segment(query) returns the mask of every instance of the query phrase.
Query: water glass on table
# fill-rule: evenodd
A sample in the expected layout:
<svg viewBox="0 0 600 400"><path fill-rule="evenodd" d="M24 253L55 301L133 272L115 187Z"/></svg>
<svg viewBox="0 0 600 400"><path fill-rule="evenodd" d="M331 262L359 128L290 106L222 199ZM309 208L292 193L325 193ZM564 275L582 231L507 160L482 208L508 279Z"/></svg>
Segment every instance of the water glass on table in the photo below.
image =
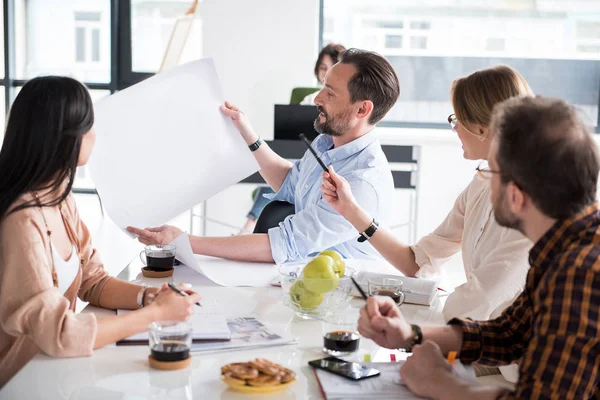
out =
<svg viewBox="0 0 600 400"><path fill-rule="evenodd" d="M368 290L370 296L386 296L391 298L397 305L401 305L405 299L405 295L402 290L403 286L401 285L403 284L402 280L394 278L372 278L368 280Z"/></svg>

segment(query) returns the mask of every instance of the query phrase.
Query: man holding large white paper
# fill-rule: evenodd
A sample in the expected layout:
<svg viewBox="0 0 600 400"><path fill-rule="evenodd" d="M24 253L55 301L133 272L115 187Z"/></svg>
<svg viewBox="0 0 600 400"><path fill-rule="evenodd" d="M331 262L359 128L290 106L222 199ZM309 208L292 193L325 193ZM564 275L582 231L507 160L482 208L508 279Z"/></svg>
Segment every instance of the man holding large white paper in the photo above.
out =
<svg viewBox="0 0 600 400"><path fill-rule="evenodd" d="M322 134L312 144L325 164L347 179L358 202L383 224L390 219L393 207L393 180L387 160L373 131L375 124L381 120L398 99L400 90L398 79L391 65L377 53L354 49L350 49L342 54L340 61L328 72L324 88L314 100L320 113L315 121L315 129ZM365 239L378 227L376 221L359 233L323 199L320 187L323 171L313 156L307 151L302 160L292 163L277 155L253 130L246 116L235 106L226 102L221 111L231 118L258 162L261 176L277 192L272 199L286 201L295 205L295 212L267 233L223 238L189 236L194 253L236 260L281 263L302 259L326 249L335 249L347 258L379 258L377 251L358 237ZM182 233L172 225L158 228L141 229L130 227L128 231L137 234L142 243L169 243Z"/></svg>

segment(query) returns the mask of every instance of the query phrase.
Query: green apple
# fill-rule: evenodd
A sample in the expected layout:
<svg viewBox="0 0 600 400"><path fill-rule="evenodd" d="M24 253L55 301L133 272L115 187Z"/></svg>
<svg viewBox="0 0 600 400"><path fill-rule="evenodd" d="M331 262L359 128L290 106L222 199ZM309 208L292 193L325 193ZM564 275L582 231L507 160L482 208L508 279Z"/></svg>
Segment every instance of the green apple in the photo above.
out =
<svg viewBox="0 0 600 400"><path fill-rule="evenodd" d="M290 297L291 301L294 305L298 306L304 310L313 310L317 308L322 302L324 298L324 295L320 293L315 293L308 290L305 286L303 280L296 280L290 288Z"/></svg>
<svg viewBox="0 0 600 400"><path fill-rule="evenodd" d="M309 262L303 269L303 278L305 287L309 290L316 293L325 293L336 289L339 284L339 278L335 272L334 263L335 265L334 259L328 256L318 255Z"/></svg>
<svg viewBox="0 0 600 400"><path fill-rule="evenodd" d="M334 261L334 270L336 274L340 278L344 276L345 272L345 262L343 258L337 251L333 250L325 250L318 254L331 257Z"/></svg>

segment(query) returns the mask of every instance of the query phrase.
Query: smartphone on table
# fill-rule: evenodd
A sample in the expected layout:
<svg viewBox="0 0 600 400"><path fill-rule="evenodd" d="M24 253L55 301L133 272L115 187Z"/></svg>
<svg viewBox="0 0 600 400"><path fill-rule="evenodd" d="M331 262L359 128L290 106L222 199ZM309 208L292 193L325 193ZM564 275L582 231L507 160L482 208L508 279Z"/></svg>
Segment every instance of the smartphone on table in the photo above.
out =
<svg viewBox="0 0 600 400"><path fill-rule="evenodd" d="M308 364L314 368L318 368L354 381L375 377L380 375L380 371L376 369L366 366L364 366L359 363L346 361L335 357L327 357L327 358L310 361Z"/></svg>

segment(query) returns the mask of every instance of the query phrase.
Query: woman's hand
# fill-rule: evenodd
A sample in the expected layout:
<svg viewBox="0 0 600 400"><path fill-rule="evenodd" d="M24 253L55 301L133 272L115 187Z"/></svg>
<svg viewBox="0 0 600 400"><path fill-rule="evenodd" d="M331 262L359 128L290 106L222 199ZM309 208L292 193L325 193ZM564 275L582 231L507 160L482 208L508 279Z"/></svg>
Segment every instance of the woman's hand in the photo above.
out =
<svg viewBox="0 0 600 400"><path fill-rule="evenodd" d="M323 193L323 197L332 207L336 211L347 219L347 217L351 210L357 207L356 201L353 195L349 184L346 179L339 175L335 172L333 166L329 165L328 172L322 172L323 181L320 187Z"/></svg>
<svg viewBox="0 0 600 400"><path fill-rule="evenodd" d="M183 296L170 289L166 283L163 284L159 291L156 295L153 302L149 307L155 311L156 320L187 321L193 313L194 304L200 300L201 296L197 293L189 289L189 286L182 284L178 286L180 289L189 294L189 296Z"/></svg>
<svg viewBox="0 0 600 400"><path fill-rule="evenodd" d="M127 227L128 231L138 236L138 240L142 243L147 245L156 244L161 245L165 245L170 243L183 233L183 231L176 227L167 225L162 226L157 228L149 228L141 229L133 227Z"/></svg>

